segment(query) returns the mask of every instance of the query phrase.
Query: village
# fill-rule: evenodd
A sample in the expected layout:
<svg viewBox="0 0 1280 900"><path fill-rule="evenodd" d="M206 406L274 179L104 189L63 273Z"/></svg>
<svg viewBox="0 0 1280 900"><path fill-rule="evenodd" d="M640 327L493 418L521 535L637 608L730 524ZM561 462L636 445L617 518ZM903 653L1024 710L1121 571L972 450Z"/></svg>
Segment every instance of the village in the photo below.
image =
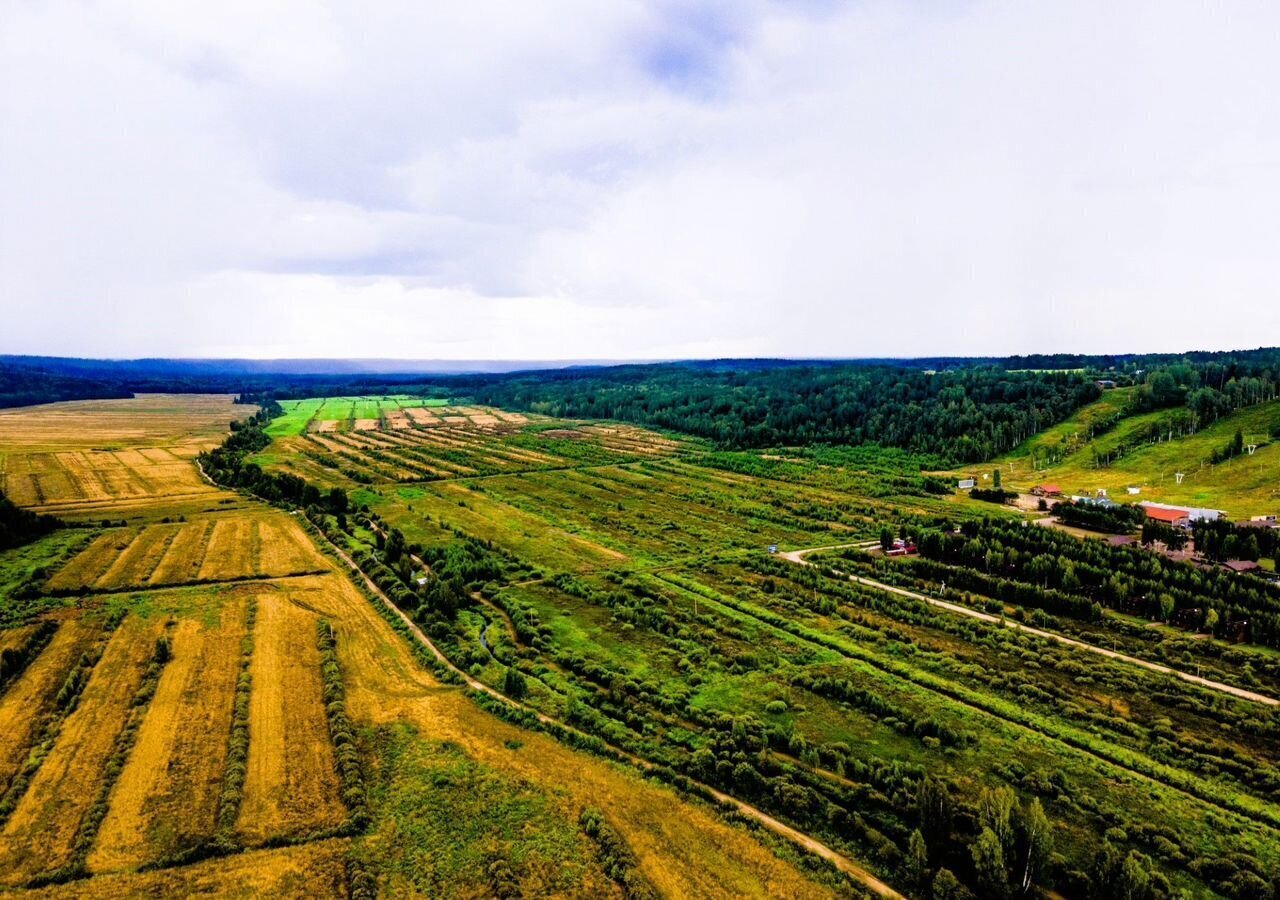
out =
<svg viewBox="0 0 1280 900"><path fill-rule="evenodd" d="M1122 525L1126 513L1131 514L1134 527L1113 533L1101 532L1111 546L1134 546L1204 568L1220 567L1236 573L1274 578L1276 573L1258 562L1270 547L1280 544L1280 519L1274 514L1254 516L1240 522L1232 521L1226 511L1207 507L1180 506L1144 500L1131 504L1119 503L1109 497L1107 489L1099 489L1091 494L1067 496L1057 484L1047 483L1034 486L1029 493L1032 501L1016 503L1021 508L1051 513L1040 524L1090 532L1098 529L1071 523L1075 518L1070 511L1083 508L1113 512L1106 522ZM1197 536L1203 540L1208 532L1223 537L1212 549L1197 546ZM1130 486L1127 495L1138 495L1141 489Z"/></svg>

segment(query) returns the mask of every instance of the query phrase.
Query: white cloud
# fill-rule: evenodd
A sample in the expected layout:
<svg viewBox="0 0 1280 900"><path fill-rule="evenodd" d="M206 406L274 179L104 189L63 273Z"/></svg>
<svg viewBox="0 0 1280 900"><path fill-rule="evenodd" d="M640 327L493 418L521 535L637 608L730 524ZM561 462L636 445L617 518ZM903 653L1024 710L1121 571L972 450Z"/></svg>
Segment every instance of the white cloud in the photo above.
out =
<svg viewBox="0 0 1280 900"><path fill-rule="evenodd" d="M0 352L198 355L582 358L702 355L867 355L1253 346L1280 332L1280 221L1273 213L1280 182L1279 11L1267 3L1215 9L1189 4L956 5L546 1L469 4L8 4L0 14L0 292L6 307Z"/></svg>

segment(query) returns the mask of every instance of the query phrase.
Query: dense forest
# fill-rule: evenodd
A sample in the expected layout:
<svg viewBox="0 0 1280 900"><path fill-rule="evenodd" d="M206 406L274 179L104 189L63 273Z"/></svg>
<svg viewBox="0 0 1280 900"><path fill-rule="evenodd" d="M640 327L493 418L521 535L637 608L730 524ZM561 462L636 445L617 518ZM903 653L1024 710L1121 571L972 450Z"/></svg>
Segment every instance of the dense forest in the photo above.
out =
<svg viewBox="0 0 1280 900"><path fill-rule="evenodd" d="M1077 373L1012 372L991 366L937 372L908 368L846 365L790 367L750 371L692 369L681 366L636 366L514 376L471 385L469 391L477 402L565 417L616 419L698 435L730 448L788 445L880 443L957 461L979 461L1009 449L1100 395L1098 387Z"/></svg>
<svg viewBox="0 0 1280 900"><path fill-rule="evenodd" d="M0 408L6 408L72 400L122 398L131 397L132 393L117 383L0 364Z"/></svg>

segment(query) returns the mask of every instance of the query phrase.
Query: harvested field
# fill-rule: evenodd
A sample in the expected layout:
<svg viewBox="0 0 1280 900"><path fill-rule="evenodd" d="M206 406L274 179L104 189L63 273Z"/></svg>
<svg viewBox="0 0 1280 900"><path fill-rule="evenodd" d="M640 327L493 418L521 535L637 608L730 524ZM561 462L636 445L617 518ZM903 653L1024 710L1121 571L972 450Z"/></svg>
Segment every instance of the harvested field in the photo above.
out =
<svg viewBox="0 0 1280 900"><path fill-rule="evenodd" d="M112 794L110 808L87 864L92 872L117 870L161 860L214 835L220 788L225 766L245 612L243 600L224 603L216 625L209 627L190 617L181 621L173 632L173 657L163 673L130 758Z"/></svg>
<svg viewBox="0 0 1280 900"><path fill-rule="evenodd" d="M107 570L94 583L94 587L101 590L109 590L127 586L145 584L165 555L174 540L184 528L176 525L161 525L143 529Z"/></svg>
<svg viewBox="0 0 1280 900"><path fill-rule="evenodd" d="M256 534L253 521L245 517L232 517L219 520L215 523L198 577L202 581L227 580L256 572Z"/></svg>
<svg viewBox="0 0 1280 900"><path fill-rule="evenodd" d="M32 625L0 631L0 652L7 650L16 650L24 645L31 634L36 628Z"/></svg>
<svg viewBox="0 0 1280 900"><path fill-rule="evenodd" d="M269 897L273 900L313 900L317 898L347 896L346 862L350 841L335 839L291 847L248 852L181 867L148 872L111 874L22 893L22 897L68 900L115 900L122 897L185 897L208 896L247 898Z"/></svg>
<svg viewBox="0 0 1280 900"><path fill-rule="evenodd" d="M74 557L47 582L46 589L52 591L64 591L77 590L93 584L112 566L120 554L126 550L137 534L136 530L127 529L107 531L96 538L82 551Z"/></svg>
<svg viewBox="0 0 1280 900"><path fill-rule="evenodd" d="M251 669L250 734L248 769L236 832L251 845L277 837L302 834L337 825L345 819L321 689L315 613L290 602L287 594L279 590L260 594Z"/></svg>
<svg viewBox="0 0 1280 900"><path fill-rule="evenodd" d="M0 836L0 870L6 883L17 884L68 863L82 819L95 799L95 791L122 728L163 624L130 617L115 631L86 686L79 704L65 722L51 752L42 764Z"/></svg>
<svg viewBox="0 0 1280 900"><path fill-rule="evenodd" d="M222 581L261 577L279 577L325 570L327 564L290 516L257 513L202 520L185 524L154 525L140 529L117 529L99 537L51 578L46 589L59 594L80 591L115 591L133 588L170 586L206 581Z"/></svg>
<svg viewBox="0 0 1280 900"><path fill-rule="evenodd" d="M258 534L259 553L257 574L273 577L328 569L329 564L292 517L281 515L273 515L257 519L256 526Z"/></svg>
<svg viewBox="0 0 1280 900"><path fill-rule="evenodd" d="M0 789L5 788L24 762L41 721L52 707L54 697L66 676L83 652L90 647L101 632L98 625L74 618L65 621L42 652L10 686L0 698Z"/></svg>
<svg viewBox="0 0 1280 900"><path fill-rule="evenodd" d="M186 443L211 447L220 442L230 420L247 417L256 411L256 406L233 404L231 395L165 394L139 394L134 399L74 401L0 410L0 449L15 452L22 449L113 449L158 447Z"/></svg>
<svg viewBox="0 0 1280 900"><path fill-rule="evenodd" d="M164 555L146 580L149 585L183 584L197 580L215 523L207 519L184 527L169 544Z"/></svg>
<svg viewBox="0 0 1280 900"><path fill-rule="evenodd" d="M1 487L19 505L62 516L100 518L108 515L141 513L177 502L235 497L204 482L190 460L200 451L219 443L229 421L252 414L255 407L231 404L229 395L142 395L132 400L79 401L0 411L0 451L7 459Z"/></svg>
<svg viewBox="0 0 1280 900"><path fill-rule="evenodd" d="M360 418L354 420L354 430L359 431L376 431L379 427L379 420L375 418Z"/></svg>

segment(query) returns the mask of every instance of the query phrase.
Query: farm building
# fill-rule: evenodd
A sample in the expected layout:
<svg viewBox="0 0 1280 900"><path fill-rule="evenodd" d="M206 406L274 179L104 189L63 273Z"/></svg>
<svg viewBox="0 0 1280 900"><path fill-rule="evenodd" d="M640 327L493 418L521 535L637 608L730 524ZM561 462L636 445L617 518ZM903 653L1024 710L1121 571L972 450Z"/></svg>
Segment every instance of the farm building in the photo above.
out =
<svg viewBox="0 0 1280 900"><path fill-rule="evenodd" d="M1258 571L1260 567L1256 562L1247 560L1228 560L1223 562L1223 567L1235 573L1246 573Z"/></svg>
<svg viewBox="0 0 1280 900"><path fill-rule="evenodd" d="M976 479L971 477L968 478L960 479L958 483L958 488L961 490L972 490L976 485Z"/></svg>
<svg viewBox="0 0 1280 900"><path fill-rule="evenodd" d="M893 542L893 546L885 551L886 556L900 556L913 555L917 553L917 548L914 542L906 541L902 539L897 539Z"/></svg>
<svg viewBox="0 0 1280 900"><path fill-rule="evenodd" d="M1118 547L1129 546L1133 546L1138 543L1137 539L1129 535L1112 535L1107 538L1107 543L1112 546Z"/></svg>
<svg viewBox="0 0 1280 900"><path fill-rule="evenodd" d="M1147 512L1148 517L1161 521L1171 521L1163 515L1152 515L1152 510L1176 511L1182 514L1189 522L1198 521L1215 521L1226 518L1226 513L1216 509L1189 507L1176 507L1163 504L1148 502L1139 503Z"/></svg>
<svg viewBox="0 0 1280 900"><path fill-rule="evenodd" d="M1094 382L1100 389L1105 390L1113 389L1117 386L1115 380L1101 379Z"/></svg>
<svg viewBox="0 0 1280 900"><path fill-rule="evenodd" d="M1188 528L1190 524L1189 510L1152 506L1144 506L1147 519L1174 527L1181 528Z"/></svg>
<svg viewBox="0 0 1280 900"><path fill-rule="evenodd" d="M1050 497L1062 496L1062 489L1056 484L1035 485L1031 490L1031 494L1035 496Z"/></svg>

